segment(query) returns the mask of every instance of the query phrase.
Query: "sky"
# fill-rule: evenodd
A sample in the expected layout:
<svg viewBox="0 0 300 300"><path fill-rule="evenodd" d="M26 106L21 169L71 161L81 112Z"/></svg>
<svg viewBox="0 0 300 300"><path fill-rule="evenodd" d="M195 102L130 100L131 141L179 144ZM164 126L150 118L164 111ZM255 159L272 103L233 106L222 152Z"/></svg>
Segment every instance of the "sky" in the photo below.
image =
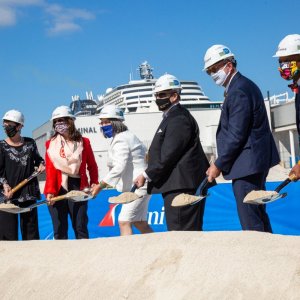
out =
<svg viewBox="0 0 300 300"><path fill-rule="evenodd" d="M259 86L264 96L286 92L288 83L279 76L277 60L273 56L280 40L288 34L300 33L300 24L298 14L300 7L300 0L254 0L250 1L236 0L219 1L189 0L184 1L174 0L74 0L70 1L30 0L0 0L0 115L11 109L18 109L25 114L25 125L22 131L22 136L32 136L32 131L50 118L53 110L59 105L69 105L72 95L79 95L81 99L85 98L86 91L92 91L94 97L104 93L107 88L127 83L131 72L134 79L138 79L137 69L140 63L148 61L153 68L155 78L167 73L174 75L180 80L192 80L197 81L211 100L222 100L223 88L216 86L208 75L202 71L204 54L209 47L215 44L223 44L229 47L237 59L239 71L252 80ZM4 138L3 130L0 130L0 138Z"/></svg>

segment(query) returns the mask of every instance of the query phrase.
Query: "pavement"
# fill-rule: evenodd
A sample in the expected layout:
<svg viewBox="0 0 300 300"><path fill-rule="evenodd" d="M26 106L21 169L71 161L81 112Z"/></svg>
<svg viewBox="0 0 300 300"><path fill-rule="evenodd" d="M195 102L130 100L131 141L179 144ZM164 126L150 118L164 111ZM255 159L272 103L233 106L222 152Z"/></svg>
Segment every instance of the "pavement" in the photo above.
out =
<svg viewBox="0 0 300 300"><path fill-rule="evenodd" d="M267 181L270 182L284 181L287 178L290 171L290 169L287 169L278 164L278 165L275 166L271 168L267 177ZM226 180L221 176L219 176L216 181L219 183L228 183L232 181L230 180Z"/></svg>

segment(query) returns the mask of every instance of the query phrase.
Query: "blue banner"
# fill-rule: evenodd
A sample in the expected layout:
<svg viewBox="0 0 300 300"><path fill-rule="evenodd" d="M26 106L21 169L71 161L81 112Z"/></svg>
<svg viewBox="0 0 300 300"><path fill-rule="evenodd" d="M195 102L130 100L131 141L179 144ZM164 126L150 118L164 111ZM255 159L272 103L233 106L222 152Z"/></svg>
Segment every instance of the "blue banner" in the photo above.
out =
<svg viewBox="0 0 300 300"><path fill-rule="evenodd" d="M223 184L219 184L209 190L209 195L206 202L204 217L204 231L232 231L241 230L237 214L235 201L232 190L231 184L227 183ZM300 202L298 198L298 194L300 190L300 182L298 183L290 183L283 191L289 193L287 197L274 202L267 205L267 209L271 222L274 233L289 235L300 235L300 224L299 220L300 208ZM118 219L118 215L122 206L108 203L108 198L120 194L115 190L105 190L100 193L96 199L90 200L88 205L89 227L90 238L119 236ZM163 200L161 195L153 195L149 203L148 222L156 233L166 231ZM39 219L39 226L41 239L53 239L52 222L46 205L38 207ZM267 184L267 190L273 190L280 184L277 182L271 182ZM74 240L74 235L71 223L69 221L69 238ZM139 233L135 229L134 233Z"/></svg>

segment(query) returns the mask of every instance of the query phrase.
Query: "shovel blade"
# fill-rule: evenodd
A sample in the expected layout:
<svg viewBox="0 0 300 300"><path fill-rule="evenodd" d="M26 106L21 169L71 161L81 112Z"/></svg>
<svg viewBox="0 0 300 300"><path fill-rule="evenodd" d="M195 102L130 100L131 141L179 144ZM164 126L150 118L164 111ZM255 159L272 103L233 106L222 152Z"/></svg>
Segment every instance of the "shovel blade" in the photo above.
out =
<svg viewBox="0 0 300 300"><path fill-rule="evenodd" d="M16 214L23 213L31 211L31 209L29 208L23 208L18 207L14 208L0 208L1 211L9 213Z"/></svg>
<svg viewBox="0 0 300 300"><path fill-rule="evenodd" d="M244 199L243 202L247 204L266 204L280 199L285 197L287 194L288 193L284 193L280 194L275 191L253 191L249 193L248 193Z"/></svg>
<svg viewBox="0 0 300 300"><path fill-rule="evenodd" d="M118 204L125 204L130 203L136 200L141 198L142 197L136 194L137 193L129 192L125 192L115 197L110 197L108 200L109 203Z"/></svg>
<svg viewBox="0 0 300 300"><path fill-rule="evenodd" d="M87 201L94 198L92 197L94 196L90 195L86 194L88 195L73 196L69 198L65 198L67 199L74 202L78 202Z"/></svg>
<svg viewBox="0 0 300 300"><path fill-rule="evenodd" d="M194 205L203 200L208 195L202 196L193 195L185 194L178 194L173 200L171 204L171 206L176 207L180 207L190 205Z"/></svg>

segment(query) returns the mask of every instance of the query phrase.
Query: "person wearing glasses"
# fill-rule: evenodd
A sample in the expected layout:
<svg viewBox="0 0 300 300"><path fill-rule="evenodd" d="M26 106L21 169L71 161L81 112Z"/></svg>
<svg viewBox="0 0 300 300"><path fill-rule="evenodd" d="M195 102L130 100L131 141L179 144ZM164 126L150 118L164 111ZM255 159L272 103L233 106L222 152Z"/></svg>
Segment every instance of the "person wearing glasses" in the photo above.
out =
<svg viewBox="0 0 300 300"><path fill-rule="evenodd" d="M71 220L76 239L85 239L89 238L88 227L88 218L87 213L88 201L76 202L69 200L63 200L56 202L50 199L56 196L65 194L69 191L74 190L82 190L87 187L94 188L98 183L98 169L89 139L82 136L75 126L75 117L68 106L59 106L52 112L52 118L54 134L46 143L46 153L45 157L46 165L46 179L44 193L50 205L48 206L53 225L54 239L68 239L68 215L70 215ZM87 175L87 169L89 174L90 182Z"/></svg>
<svg viewBox="0 0 300 300"><path fill-rule="evenodd" d="M43 160L38 151L35 141L31 138L22 136L21 131L25 122L23 113L14 109L6 112L3 117L3 128L6 135L5 139L0 141L0 186L6 199L18 206L24 208L36 203L36 200L41 199L40 191L37 178L33 178L23 187L14 193L12 192L12 188L17 186L21 182L29 177L36 171L42 173L45 169ZM19 218L20 220L20 231L22 236L22 240L36 240L40 239L39 232L37 207L28 212L20 214L20 219L17 214L0 211L0 240L18 240L18 236Z"/></svg>
<svg viewBox="0 0 300 300"><path fill-rule="evenodd" d="M280 42L277 50L274 56L278 58L280 76L284 79L292 82L288 86L292 91L295 95L296 122L298 134L300 137L300 34L290 34L283 38ZM290 175L295 174L297 180L300 179L300 160L291 170Z"/></svg>
<svg viewBox="0 0 300 300"><path fill-rule="evenodd" d="M114 105L105 105L101 110L99 116L100 120L101 130L105 138L109 139L108 159L107 164L109 171L95 188L94 195L98 194L102 189L108 186L116 187L119 192L126 192L130 191L133 185L133 180L146 166L146 148L142 142L130 131L124 123L125 118L122 110L118 107ZM133 235L133 227L137 228L142 234L153 232L147 221L148 209L149 200L151 196L147 194L146 186L134 191L140 198L130 203L123 204L118 218L119 227L121 236L129 235Z"/></svg>
<svg viewBox="0 0 300 300"><path fill-rule="evenodd" d="M269 125L268 118L263 97L259 88L250 80L237 71L237 63L233 54L228 47L221 45L214 45L206 51L204 58L204 71L213 79L216 84L225 88L225 97L216 136L218 156L215 162L211 164L207 171L208 180L211 181L218 177L221 172L226 180L232 180L232 185L237 207L239 219L243 230L253 230L265 232L273 232L271 226L265 205L256 205L243 203L244 197L253 190L264 190L266 179L269 169L279 163L279 156Z"/></svg>
<svg viewBox="0 0 300 300"><path fill-rule="evenodd" d="M164 200L165 214L167 227L169 231L198 231L202 230L205 200L201 201L194 205L190 205L179 207L175 207L171 206L172 200L178 195L182 193L194 195L200 183L205 177L205 172L209 165L208 161L202 148L199 137L199 129L195 120L188 110L179 104L180 99L181 85L177 78L169 74L160 77L156 82L154 88L154 92L158 109L163 112L163 118L155 134L149 149L148 160L148 166L143 173L138 176L134 182L139 187L143 186L147 179L148 183L147 189L149 194L154 194L161 193Z"/></svg>

